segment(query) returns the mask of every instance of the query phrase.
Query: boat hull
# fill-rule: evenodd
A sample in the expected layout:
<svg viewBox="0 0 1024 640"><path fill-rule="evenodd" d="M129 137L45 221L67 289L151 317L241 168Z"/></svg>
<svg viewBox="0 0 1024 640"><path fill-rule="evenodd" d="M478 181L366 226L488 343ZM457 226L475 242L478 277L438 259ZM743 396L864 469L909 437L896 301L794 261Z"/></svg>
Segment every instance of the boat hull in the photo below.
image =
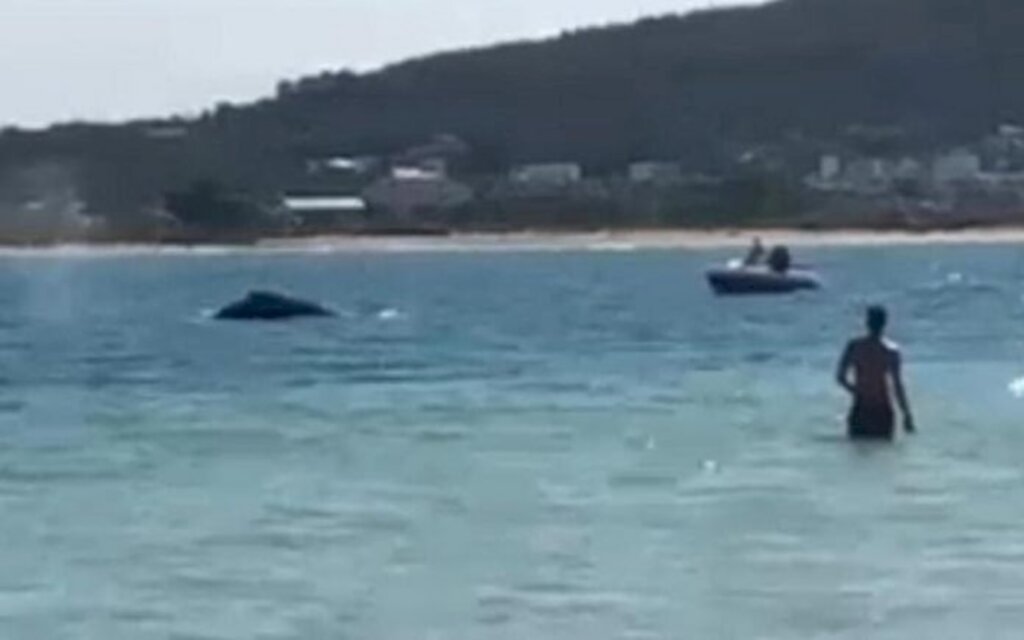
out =
<svg viewBox="0 0 1024 640"><path fill-rule="evenodd" d="M764 269L713 269L707 273L708 282L714 292L720 295L773 295L788 294L802 291L819 289L822 285L815 274L805 271L792 271L782 274Z"/></svg>

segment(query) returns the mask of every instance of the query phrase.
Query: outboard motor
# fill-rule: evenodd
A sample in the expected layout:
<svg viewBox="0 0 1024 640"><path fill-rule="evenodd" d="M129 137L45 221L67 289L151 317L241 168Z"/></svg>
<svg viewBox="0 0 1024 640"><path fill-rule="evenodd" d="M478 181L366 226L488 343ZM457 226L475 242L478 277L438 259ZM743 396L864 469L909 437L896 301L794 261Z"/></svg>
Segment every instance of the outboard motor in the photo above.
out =
<svg viewBox="0 0 1024 640"><path fill-rule="evenodd" d="M771 270L777 273L786 273L790 268L792 263L790 251L784 246L776 246L770 251L767 262Z"/></svg>

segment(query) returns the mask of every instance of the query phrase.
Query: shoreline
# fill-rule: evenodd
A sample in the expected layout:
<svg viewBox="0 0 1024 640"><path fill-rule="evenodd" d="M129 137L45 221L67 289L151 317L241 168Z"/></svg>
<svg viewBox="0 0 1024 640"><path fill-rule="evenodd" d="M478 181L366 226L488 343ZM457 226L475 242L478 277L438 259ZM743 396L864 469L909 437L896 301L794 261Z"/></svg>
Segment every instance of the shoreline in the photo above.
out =
<svg viewBox="0 0 1024 640"><path fill-rule="evenodd" d="M507 250L636 250L651 249L715 250L748 247L753 238L759 237L765 245L785 244L794 247L890 246L944 244L1024 244L1024 227L972 229L954 231L880 231L846 230L810 231L786 229L660 230L616 230L585 232L565 232L533 231L505 233L471 233L432 237L403 236L377 237L326 236L300 239L285 239L262 241L253 246L257 249L306 251L313 250L341 251L376 250Z"/></svg>
<svg viewBox="0 0 1024 640"><path fill-rule="evenodd" d="M56 255L212 255L234 253L300 254L307 253L366 253L548 251L716 250L747 247L754 237L760 237L765 245L785 244L791 247L869 247L947 245L988 245L1024 244L1024 226L950 231L901 231L761 229L685 230L615 230L591 232L568 232L460 233L444 236L356 236L334 235L300 238L282 238L257 241L250 244L221 244L70 243L26 246L10 245L0 246L0 256Z"/></svg>

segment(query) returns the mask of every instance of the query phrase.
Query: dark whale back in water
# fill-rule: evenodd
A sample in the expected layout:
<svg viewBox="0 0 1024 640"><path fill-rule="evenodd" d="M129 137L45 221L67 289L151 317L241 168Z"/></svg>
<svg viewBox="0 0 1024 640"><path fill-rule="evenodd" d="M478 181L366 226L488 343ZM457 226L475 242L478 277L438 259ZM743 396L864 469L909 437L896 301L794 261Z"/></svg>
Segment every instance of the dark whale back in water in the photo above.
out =
<svg viewBox="0 0 1024 640"><path fill-rule="evenodd" d="M214 317L219 320L252 320L256 321L283 320L306 317L333 317L334 313L321 305L272 292L260 291L252 291L243 299L227 306L218 311Z"/></svg>

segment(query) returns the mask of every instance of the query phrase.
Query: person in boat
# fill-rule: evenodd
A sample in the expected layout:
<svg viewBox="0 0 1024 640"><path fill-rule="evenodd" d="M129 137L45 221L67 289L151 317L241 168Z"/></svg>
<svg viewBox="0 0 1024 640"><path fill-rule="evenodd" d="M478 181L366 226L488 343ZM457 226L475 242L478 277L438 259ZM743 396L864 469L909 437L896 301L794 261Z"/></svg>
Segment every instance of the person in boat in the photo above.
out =
<svg viewBox="0 0 1024 640"><path fill-rule="evenodd" d="M785 246L775 246L768 255L767 264L772 271L779 274L784 274L788 272L792 264L792 259L789 249Z"/></svg>
<svg viewBox="0 0 1024 640"><path fill-rule="evenodd" d="M760 238L756 236L747 254L742 263L744 267L751 267L760 265L763 261L765 257L765 250Z"/></svg>
<svg viewBox="0 0 1024 640"><path fill-rule="evenodd" d="M893 440L896 435L894 400L902 415L904 431L909 434L916 431L902 375L902 356L898 346L884 338L888 317L887 311L882 307L873 305L866 313L867 335L850 341L843 352L838 368L836 378L839 385L851 394L853 403L848 418L848 435L854 440Z"/></svg>

